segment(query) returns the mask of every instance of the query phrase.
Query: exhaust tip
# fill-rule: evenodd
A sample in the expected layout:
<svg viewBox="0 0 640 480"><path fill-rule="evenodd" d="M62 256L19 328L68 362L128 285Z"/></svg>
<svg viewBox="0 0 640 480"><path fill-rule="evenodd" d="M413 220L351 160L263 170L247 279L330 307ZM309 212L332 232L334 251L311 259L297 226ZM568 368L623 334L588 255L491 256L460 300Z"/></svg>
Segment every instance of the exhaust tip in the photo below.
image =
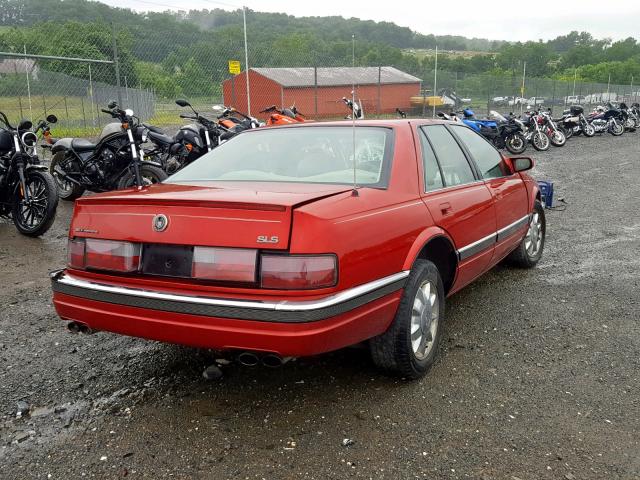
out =
<svg viewBox="0 0 640 480"><path fill-rule="evenodd" d="M80 332L80 324L76 322L72 321L67 324L67 327L70 332L76 334Z"/></svg>
<svg viewBox="0 0 640 480"><path fill-rule="evenodd" d="M255 366L259 363L259 359L257 355L253 353L249 352L243 352L238 355L237 360L239 363L245 366L251 366L249 367Z"/></svg>
<svg viewBox="0 0 640 480"><path fill-rule="evenodd" d="M276 368L282 366L285 362L285 361L281 356L274 354L268 354L262 357L262 362L264 366L271 368Z"/></svg>

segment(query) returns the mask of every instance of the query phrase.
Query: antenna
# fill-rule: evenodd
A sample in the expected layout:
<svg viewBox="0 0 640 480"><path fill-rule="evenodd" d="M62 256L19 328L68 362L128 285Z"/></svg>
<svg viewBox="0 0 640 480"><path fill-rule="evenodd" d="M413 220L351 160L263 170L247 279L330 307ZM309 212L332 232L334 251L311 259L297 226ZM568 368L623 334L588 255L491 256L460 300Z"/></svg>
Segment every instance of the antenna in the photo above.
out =
<svg viewBox="0 0 640 480"><path fill-rule="evenodd" d="M355 119L356 115L355 108L355 74L356 76L355 67L355 36L356 35L352 34L352 66L353 70L352 81L352 102L351 106L352 130L353 154L353 185L352 196L358 196L359 194L357 189L356 158L356 136Z"/></svg>

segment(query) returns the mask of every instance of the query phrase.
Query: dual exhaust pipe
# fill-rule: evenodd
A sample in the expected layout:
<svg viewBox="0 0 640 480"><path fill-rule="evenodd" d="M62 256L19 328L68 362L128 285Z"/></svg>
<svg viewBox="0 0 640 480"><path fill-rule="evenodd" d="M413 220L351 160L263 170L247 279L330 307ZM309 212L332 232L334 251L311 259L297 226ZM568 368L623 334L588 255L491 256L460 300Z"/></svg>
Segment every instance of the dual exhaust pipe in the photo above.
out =
<svg viewBox="0 0 640 480"><path fill-rule="evenodd" d="M92 334L96 332L90 328L87 324L80 322L72 321L67 324L67 326L68 330L72 333L78 334L76 333L88 334Z"/></svg>
<svg viewBox="0 0 640 480"><path fill-rule="evenodd" d="M291 357L283 357L274 353L269 353L262 355L248 351L243 351L237 357L237 361L242 365L249 367L257 366L260 363L266 367L271 368L277 368L283 365L293 358Z"/></svg>

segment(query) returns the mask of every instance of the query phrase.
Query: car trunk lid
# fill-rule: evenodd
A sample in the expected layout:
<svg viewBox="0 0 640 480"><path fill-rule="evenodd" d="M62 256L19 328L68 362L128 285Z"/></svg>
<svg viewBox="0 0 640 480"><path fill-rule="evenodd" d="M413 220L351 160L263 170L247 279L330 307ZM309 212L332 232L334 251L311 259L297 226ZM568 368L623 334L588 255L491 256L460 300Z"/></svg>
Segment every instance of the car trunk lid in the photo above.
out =
<svg viewBox="0 0 640 480"><path fill-rule="evenodd" d="M77 201L70 232L71 236L121 240L142 243L272 249L288 249L293 208L350 190L350 187L342 185L308 184L252 183L233 182L217 184L203 182L199 184L161 184L143 188L139 190L131 189L81 198ZM159 215L166 217L166 226L158 220Z"/></svg>

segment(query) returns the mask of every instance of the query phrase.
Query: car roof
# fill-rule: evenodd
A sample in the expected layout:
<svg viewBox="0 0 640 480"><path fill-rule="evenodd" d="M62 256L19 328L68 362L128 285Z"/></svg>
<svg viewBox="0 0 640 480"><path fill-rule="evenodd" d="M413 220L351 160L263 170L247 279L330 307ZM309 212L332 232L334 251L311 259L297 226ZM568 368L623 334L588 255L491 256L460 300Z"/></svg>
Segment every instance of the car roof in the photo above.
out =
<svg viewBox="0 0 640 480"><path fill-rule="evenodd" d="M443 124L450 123L457 123L451 121L439 119L416 118L410 119L380 119L358 120L355 121L351 120L327 121L309 122L305 122L283 125L276 125L268 127L269 129L280 128L301 128L312 127L335 126L347 127L351 126L355 123L355 127L387 127L396 128L405 125Z"/></svg>

